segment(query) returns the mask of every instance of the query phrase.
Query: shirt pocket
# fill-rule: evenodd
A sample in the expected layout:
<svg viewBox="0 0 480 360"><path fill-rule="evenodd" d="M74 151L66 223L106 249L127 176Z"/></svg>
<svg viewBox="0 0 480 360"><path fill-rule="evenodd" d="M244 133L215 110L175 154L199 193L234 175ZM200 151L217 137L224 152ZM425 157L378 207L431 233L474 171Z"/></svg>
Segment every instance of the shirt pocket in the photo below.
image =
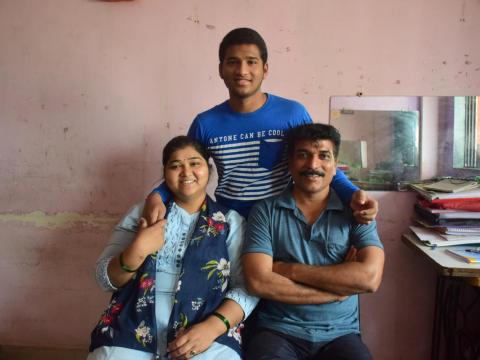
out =
<svg viewBox="0 0 480 360"><path fill-rule="evenodd" d="M285 145L283 139L262 139L260 145L259 166L266 169L271 170L280 163L284 154Z"/></svg>
<svg viewBox="0 0 480 360"><path fill-rule="evenodd" d="M327 239L326 246L326 252L328 257L337 263L343 262L350 248L351 244L348 231L336 230L330 233Z"/></svg>

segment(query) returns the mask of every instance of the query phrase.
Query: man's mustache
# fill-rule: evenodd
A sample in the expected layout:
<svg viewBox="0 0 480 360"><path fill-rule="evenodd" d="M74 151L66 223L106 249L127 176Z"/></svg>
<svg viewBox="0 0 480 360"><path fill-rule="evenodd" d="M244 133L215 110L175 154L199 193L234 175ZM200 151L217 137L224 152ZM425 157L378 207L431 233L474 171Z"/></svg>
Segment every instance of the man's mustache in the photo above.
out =
<svg viewBox="0 0 480 360"><path fill-rule="evenodd" d="M321 171L311 170L301 171L300 174L302 176L311 176L315 175L323 177L325 176L325 173Z"/></svg>

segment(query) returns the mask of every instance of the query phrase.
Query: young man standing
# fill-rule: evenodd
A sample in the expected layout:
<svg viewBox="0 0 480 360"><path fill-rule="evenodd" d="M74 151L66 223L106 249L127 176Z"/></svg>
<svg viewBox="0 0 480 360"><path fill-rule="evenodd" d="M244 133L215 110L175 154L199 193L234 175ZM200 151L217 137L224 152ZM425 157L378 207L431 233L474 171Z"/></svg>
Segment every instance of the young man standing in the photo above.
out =
<svg viewBox="0 0 480 360"><path fill-rule="evenodd" d="M223 38L219 48L219 73L229 91L228 100L198 115L194 120L188 132L189 136L197 140L207 148L215 163L218 173L218 185L215 192L216 199L220 204L236 210L246 217L251 208L256 201L281 193L290 182L284 140L287 131L299 125L311 123L311 118L304 106L297 102L262 92L261 85L268 74L268 54L266 45L262 37L254 30L247 28L239 28L231 31ZM377 211L377 202L352 184L340 170L331 183L344 202L351 205L360 222L369 222L375 218ZM163 217L165 208L158 192L164 193L161 186L148 197L144 214L150 224Z"/></svg>
<svg viewBox="0 0 480 360"><path fill-rule="evenodd" d="M384 259L383 247L378 237L375 221L365 225L357 224L350 209L344 206L330 185L336 171L336 163L340 142L340 133L330 125L318 124L308 124L289 131L287 142L289 167L294 184L281 194L257 203L250 213L243 259L245 279L249 292L262 298L257 308L257 321L247 351L247 359L257 360L278 359L292 360L315 359L371 360L371 355L359 336L358 293L375 292L379 286L382 278Z"/></svg>

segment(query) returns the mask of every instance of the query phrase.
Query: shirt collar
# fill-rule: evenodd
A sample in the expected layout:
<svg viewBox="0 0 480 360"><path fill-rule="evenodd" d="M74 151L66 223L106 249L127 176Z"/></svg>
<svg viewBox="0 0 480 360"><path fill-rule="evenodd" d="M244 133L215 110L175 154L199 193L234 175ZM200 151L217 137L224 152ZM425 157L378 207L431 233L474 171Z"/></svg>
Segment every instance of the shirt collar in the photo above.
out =
<svg viewBox="0 0 480 360"><path fill-rule="evenodd" d="M290 187L278 196L276 203L277 207L282 207L294 210L296 207L295 201L292 192L292 187ZM330 188L328 200L325 210L336 210L343 211L345 207L339 197L334 190Z"/></svg>

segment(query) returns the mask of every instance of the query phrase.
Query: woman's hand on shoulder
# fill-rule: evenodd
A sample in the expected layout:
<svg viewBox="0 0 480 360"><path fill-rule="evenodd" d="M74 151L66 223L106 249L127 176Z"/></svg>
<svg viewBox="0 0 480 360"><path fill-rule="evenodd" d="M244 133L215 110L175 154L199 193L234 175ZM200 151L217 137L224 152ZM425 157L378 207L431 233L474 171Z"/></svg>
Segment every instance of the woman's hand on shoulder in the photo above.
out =
<svg viewBox="0 0 480 360"><path fill-rule="evenodd" d="M152 225L148 226L146 219L142 217L139 222L139 230L133 245L138 249L136 250L147 256L150 254L154 253L162 248L164 244L165 240L164 238L165 234L165 227L167 220L163 219L159 220Z"/></svg>
<svg viewBox="0 0 480 360"><path fill-rule="evenodd" d="M211 346L215 339L219 336L218 331L215 327L211 326L207 320L194 325L186 330L182 331L178 333L176 339L168 344L167 349L170 359L177 360L189 359L200 353L204 352Z"/></svg>

